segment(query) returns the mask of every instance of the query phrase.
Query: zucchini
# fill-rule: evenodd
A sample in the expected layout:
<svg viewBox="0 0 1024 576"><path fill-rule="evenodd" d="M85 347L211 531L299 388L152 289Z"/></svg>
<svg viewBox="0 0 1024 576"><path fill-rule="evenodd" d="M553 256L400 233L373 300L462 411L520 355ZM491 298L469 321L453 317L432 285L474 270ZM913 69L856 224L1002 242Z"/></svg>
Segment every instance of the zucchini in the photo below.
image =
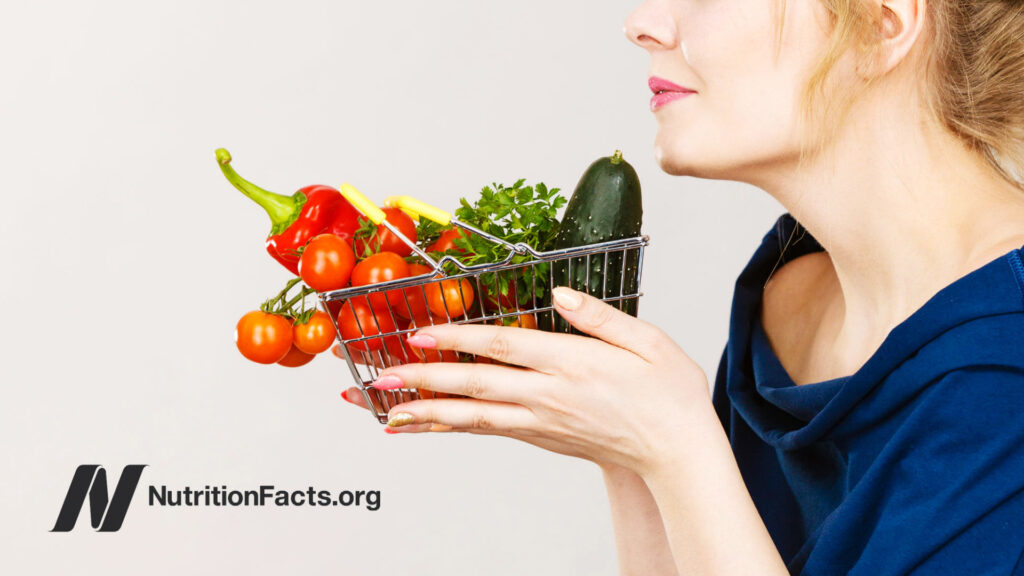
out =
<svg viewBox="0 0 1024 576"><path fill-rule="evenodd" d="M642 199L639 179L633 167L623 159L621 151L616 151L614 155L600 158L591 164L582 176L568 203L552 246L553 249L564 249L602 242L640 236L642 220ZM553 286L567 286L600 298L610 298L638 292L637 272L639 267L639 250L631 249L624 253L594 254L589 257L579 257L553 262L551 266ZM539 328L558 332L570 332L582 335L556 314L546 312L539 319ZM637 298L611 302L611 304L633 316L637 316ZM550 305L548 296L545 305Z"/></svg>

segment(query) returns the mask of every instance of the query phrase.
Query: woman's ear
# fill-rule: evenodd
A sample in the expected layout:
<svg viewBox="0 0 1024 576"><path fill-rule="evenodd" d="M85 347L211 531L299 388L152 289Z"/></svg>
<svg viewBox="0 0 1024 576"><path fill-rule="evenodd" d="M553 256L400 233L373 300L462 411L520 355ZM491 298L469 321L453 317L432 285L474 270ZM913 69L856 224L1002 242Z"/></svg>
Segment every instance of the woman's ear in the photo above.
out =
<svg viewBox="0 0 1024 576"><path fill-rule="evenodd" d="M928 4L928 0L876 0L874 11L879 14L877 25L878 30L877 43L873 52L872 65L860 70L862 74L875 77L882 76L892 71L905 59L921 36L926 19Z"/></svg>

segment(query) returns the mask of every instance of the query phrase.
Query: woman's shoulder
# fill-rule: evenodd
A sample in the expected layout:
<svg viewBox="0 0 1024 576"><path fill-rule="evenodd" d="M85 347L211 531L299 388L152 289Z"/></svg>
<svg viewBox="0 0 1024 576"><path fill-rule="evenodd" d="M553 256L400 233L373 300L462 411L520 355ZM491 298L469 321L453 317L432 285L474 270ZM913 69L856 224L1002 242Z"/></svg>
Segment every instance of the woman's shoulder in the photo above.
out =
<svg viewBox="0 0 1024 576"><path fill-rule="evenodd" d="M945 367L951 371L963 369L977 371L988 369L999 372L1008 370L1011 375L1016 374L1024 384L1024 310L971 318L945 331L924 345L913 359L914 363Z"/></svg>

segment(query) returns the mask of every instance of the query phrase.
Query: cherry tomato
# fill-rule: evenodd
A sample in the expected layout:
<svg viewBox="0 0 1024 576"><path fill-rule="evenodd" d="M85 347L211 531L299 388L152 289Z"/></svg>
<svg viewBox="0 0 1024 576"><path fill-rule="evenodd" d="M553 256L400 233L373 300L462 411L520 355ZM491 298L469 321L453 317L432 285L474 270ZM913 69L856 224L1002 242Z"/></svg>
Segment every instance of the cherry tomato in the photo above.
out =
<svg viewBox="0 0 1024 576"><path fill-rule="evenodd" d="M318 292L326 292L346 287L356 261L351 245L341 238L332 234L322 234L313 238L304 249L298 265L299 275L306 284Z"/></svg>
<svg viewBox="0 0 1024 576"><path fill-rule="evenodd" d="M344 303L338 318L338 322L342 337L346 340L394 332L398 329L388 310L381 311L373 310L364 297L354 297ZM381 350L384 345L383 340L388 340L388 350L401 350L402 344L397 336L391 336L382 338L373 338L360 342L350 343L348 346L366 351Z"/></svg>
<svg viewBox="0 0 1024 576"><path fill-rule="evenodd" d="M306 364L313 360L316 354L310 354L305 352L300 349L293 343L293 345L283 358L276 363L286 367L298 367Z"/></svg>
<svg viewBox="0 0 1024 576"><path fill-rule="evenodd" d="M428 310L424 310L417 313L413 319L409 319L401 318L401 321L405 323L407 329L410 328L414 330L425 327L430 326L432 322L437 323L437 320L433 320Z"/></svg>
<svg viewBox="0 0 1024 576"><path fill-rule="evenodd" d="M412 254L412 248L404 242L383 224L379 224L374 235L369 238L356 238L354 245L356 252L360 255L367 253L367 246L370 253L385 252L392 252L402 257ZM411 217L398 208L382 208L386 215L387 222L393 225L407 238L414 243L416 242L416 226Z"/></svg>
<svg viewBox="0 0 1024 576"><path fill-rule="evenodd" d="M456 246L454 241L457 238L463 237L468 238L473 234L466 230L459 228L452 228L443 231L437 240L425 249L429 252L437 251L442 253L448 250L453 250L465 254L465 250Z"/></svg>
<svg viewBox="0 0 1024 576"><path fill-rule="evenodd" d="M401 256L392 252L380 252L369 257L358 263L353 270L351 279L353 286L365 286L402 278L409 277L409 266ZM390 303L400 307L404 302L401 290L391 290L386 293L380 292L369 294L370 302L374 309L386 311Z"/></svg>
<svg viewBox="0 0 1024 576"><path fill-rule="evenodd" d="M503 318L499 318L492 321L496 325L501 325L515 327L520 327L530 329L537 329L537 321L534 314L521 314L520 315Z"/></svg>
<svg viewBox="0 0 1024 576"><path fill-rule="evenodd" d="M396 314L406 319L410 319L415 318L419 319L429 313L423 290L419 285L405 289L405 296L403 297L400 293L396 295L388 294L387 298ZM414 263L409 265L409 276L416 276L427 273L432 272L433 268L424 264Z"/></svg>
<svg viewBox="0 0 1024 576"><path fill-rule="evenodd" d="M451 279L429 283L424 288L428 307L433 315L444 318L461 316L472 306L474 299L474 293L471 283L465 278L457 280Z"/></svg>
<svg viewBox="0 0 1024 576"><path fill-rule="evenodd" d="M257 310L246 313L236 325L235 338L236 345L243 356L252 361L263 364L274 364L283 358L289 351L292 345L292 328L291 321L285 317Z"/></svg>
<svg viewBox="0 0 1024 576"><path fill-rule="evenodd" d="M329 349L335 340L335 329L329 315L324 312L317 310L306 324L295 324L293 328L293 336L294 346L305 353L316 355Z"/></svg>

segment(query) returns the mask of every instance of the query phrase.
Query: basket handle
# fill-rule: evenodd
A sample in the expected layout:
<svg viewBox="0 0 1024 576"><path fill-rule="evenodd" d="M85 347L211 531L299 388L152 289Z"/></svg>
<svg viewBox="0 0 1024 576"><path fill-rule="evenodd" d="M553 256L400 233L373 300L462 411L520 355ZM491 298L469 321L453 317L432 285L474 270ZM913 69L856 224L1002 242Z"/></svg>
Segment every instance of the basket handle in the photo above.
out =
<svg viewBox="0 0 1024 576"><path fill-rule="evenodd" d="M436 270L441 271L441 265L427 254L424 250L418 247L415 241L408 238L394 225L386 220L387 214L352 185L345 183L340 186L340 192L357 210L367 217L377 226L384 226L426 262Z"/></svg>
<svg viewBox="0 0 1024 576"><path fill-rule="evenodd" d="M411 214L424 217L442 226L454 226L478 235L492 242L503 246L513 253L524 254L529 252L530 248L522 243L514 245L503 239L483 231L476 227L455 218L450 213L407 195L399 195L388 198L389 205L396 205L404 211Z"/></svg>
<svg viewBox="0 0 1024 576"><path fill-rule="evenodd" d="M410 209L402 207L398 203L399 195L392 195L385 198L384 206L390 208L399 208L413 220L418 222L421 216L416 212Z"/></svg>
<svg viewBox="0 0 1024 576"><path fill-rule="evenodd" d="M450 213L440 209L407 195L390 196L387 201L389 206L396 206L411 215L418 217L422 216L443 226L449 225L452 221L452 217Z"/></svg>
<svg viewBox="0 0 1024 576"><path fill-rule="evenodd" d="M366 216L376 225L380 225L386 218L386 213L364 195L357 189L349 183L345 183L340 186L340 193L360 212Z"/></svg>

